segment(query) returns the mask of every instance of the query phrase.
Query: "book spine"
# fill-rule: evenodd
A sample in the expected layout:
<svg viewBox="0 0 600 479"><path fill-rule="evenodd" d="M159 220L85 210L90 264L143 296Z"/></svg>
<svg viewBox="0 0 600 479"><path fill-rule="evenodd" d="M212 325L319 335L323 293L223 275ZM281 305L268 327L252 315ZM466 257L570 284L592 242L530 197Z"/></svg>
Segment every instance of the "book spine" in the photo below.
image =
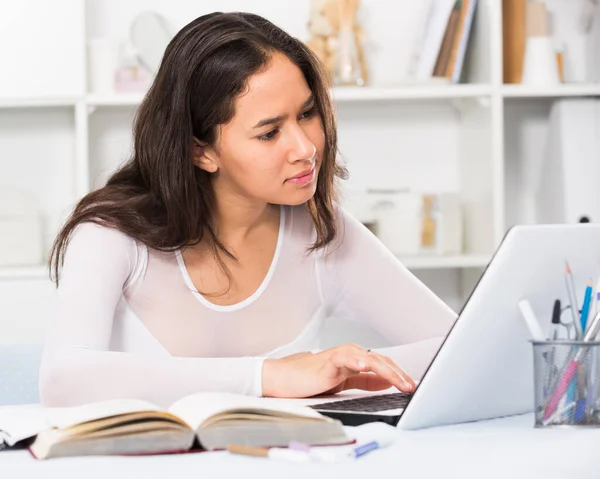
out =
<svg viewBox="0 0 600 479"><path fill-rule="evenodd" d="M478 0L471 0L465 21L465 27L462 33L460 46L457 54L457 58L455 67L451 77L452 83L459 83L465 58L467 48L470 35L471 32Z"/></svg>
<svg viewBox="0 0 600 479"><path fill-rule="evenodd" d="M425 37L421 53L419 57L419 64L417 70L417 80L422 81L426 81L431 79L442 42L446 26L455 2L454 0L435 0L432 4L428 18Z"/></svg>
<svg viewBox="0 0 600 479"><path fill-rule="evenodd" d="M526 0L503 0L502 4L503 10L503 79L504 83L521 83L522 77L525 46L525 22Z"/></svg>
<svg viewBox="0 0 600 479"><path fill-rule="evenodd" d="M451 79L455 68L458 52L465 29L465 22L468 11L472 0L463 0L460 11L458 26L457 31L453 38L452 49L446 70L444 72L444 76Z"/></svg>
<svg viewBox="0 0 600 479"><path fill-rule="evenodd" d="M444 77L450 59L453 43L458 31L460 16L461 5L463 0L456 0L456 2L449 18L446 29L433 73L433 77Z"/></svg>

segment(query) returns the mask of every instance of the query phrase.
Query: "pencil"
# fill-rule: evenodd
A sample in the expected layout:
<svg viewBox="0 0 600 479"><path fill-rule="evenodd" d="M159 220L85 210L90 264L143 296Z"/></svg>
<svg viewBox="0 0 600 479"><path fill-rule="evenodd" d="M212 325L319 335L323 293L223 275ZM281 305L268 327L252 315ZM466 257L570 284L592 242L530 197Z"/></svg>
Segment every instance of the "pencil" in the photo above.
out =
<svg viewBox="0 0 600 479"><path fill-rule="evenodd" d="M246 455L262 457L269 457L269 448L259 447L253 447L241 445L227 445L227 451L234 454Z"/></svg>
<svg viewBox="0 0 600 479"><path fill-rule="evenodd" d="M577 298L573 281L573 274L568 261L565 261L565 279L568 297L569 298L570 306L571 313L578 340L582 339L583 336L583 332L581 327L581 323L578 317L578 305Z"/></svg>

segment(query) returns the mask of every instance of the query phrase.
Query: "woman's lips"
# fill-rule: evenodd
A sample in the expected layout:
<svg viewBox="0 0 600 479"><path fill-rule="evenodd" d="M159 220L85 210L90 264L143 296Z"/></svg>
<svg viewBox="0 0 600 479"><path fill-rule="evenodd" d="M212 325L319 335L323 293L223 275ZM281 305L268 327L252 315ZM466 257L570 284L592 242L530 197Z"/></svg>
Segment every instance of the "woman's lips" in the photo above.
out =
<svg viewBox="0 0 600 479"><path fill-rule="evenodd" d="M314 164L313 167L309 170L300 174L295 177L289 179L286 181L299 185L305 185L309 183L314 179L315 175L315 171L316 169Z"/></svg>

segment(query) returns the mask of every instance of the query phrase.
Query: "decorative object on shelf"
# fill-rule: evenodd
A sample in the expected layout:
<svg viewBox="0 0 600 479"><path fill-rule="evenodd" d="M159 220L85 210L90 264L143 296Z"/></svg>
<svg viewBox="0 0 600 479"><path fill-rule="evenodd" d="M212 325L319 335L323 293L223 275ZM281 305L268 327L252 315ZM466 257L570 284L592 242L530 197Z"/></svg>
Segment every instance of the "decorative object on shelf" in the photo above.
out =
<svg viewBox="0 0 600 479"><path fill-rule="evenodd" d="M307 25L311 38L305 43L325 66L327 70L331 75L333 71L333 53L335 50L337 40L334 35L333 28L334 11L335 5L331 0L311 0L311 8L309 20Z"/></svg>
<svg viewBox="0 0 600 479"><path fill-rule="evenodd" d="M436 194L423 194L422 199L421 251L421 252L442 255L453 255L462 253L463 249L463 217L461 203L459 195L453 192L444 192Z"/></svg>
<svg viewBox="0 0 600 479"><path fill-rule="evenodd" d="M119 63L119 43L111 38L94 38L88 41L88 50L89 86L90 92L97 94L110 94L115 92L115 77Z"/></svg>
<svg viewBox="0 0 600 479"><path fill-rule="evenodd" d="M363 70L363 65L359 51L361 47L359 38L357 36L357 18L358 0L337 0L338 16L338 38L337 47L334 56L334 66L333 75L334 85L339 86L363 86L366 82Z"/></svg>
<svg viewBox="0 0 600 479"><path fill-rule="evenodd" d="M526 5L527 0L502 0L502 7L503 33L503 81L507 84L519 84L522 80L526 33L525 31Z"/></svg>
<svg viewBox="0 0 600 479"><path fill-rule="evenodd" d="M149 12L140 13L133 21L130 28L130 39L137 52L137 55L140 61L148 70L153 76L158 71L165 49L177 31L164 16L156 12Z"/></svg>
<svg viewBox="0 0 600 479"><path fill-rule="evenodd" d="M463 218L461 202L458 193L446 192L434 194L426 194L408 189L369 189L367 190L345 190L343 197L343 205L350 213L366 226L395 254L401 256L434 255L456 255L463 252Z"/></svg>
<svg viewBox="0 0 600 479"><path fill-rule="evenodd" d="M422 202L422 197L419 193L408 190L370 190L369 192L373 197L373 208L375 223L375 233L385 246L397 255L410 256L419 254L421 247L421 228L422 220L421 216Z"/></svg>
<svg viewBox="0 0 600 479"><path fill-rule="evenodd" d="M22 189L6 185L0 185L0 266L22 266L37 265L43 263L43 250L41 242L42 234L41 216L37 198L30 193Z"/></svg>
<svg viewBox="0 0 600 479"><path fill-rule="evenodd" d="M145 66L143 66L137 58L133 50L133 46L127 42L122 43L122 52L120 64L116 73L115 86L116 92L145 92L149 87L152 80L152 76Z"/></svg>
<svg viewBox="0 0 600 479"><path fill-rule="evenodd" d="M311 36L306 43L326 67L336 86L347 85L361 86L368 83L368 72L363 47L366 36L364 31L357 23L358 0L311 0L311 11L308 23L308 29Z"/></svg>
<svg viewBox="0 0 600 479"><path fill-rule="evenodd" d="M526 6L526 42L524 59L522 83L526 85L545 86L551 86L560 84L558 65L553 40L549 33L548 22L548 13L545 3L534 1L529 1Z"/></svg>

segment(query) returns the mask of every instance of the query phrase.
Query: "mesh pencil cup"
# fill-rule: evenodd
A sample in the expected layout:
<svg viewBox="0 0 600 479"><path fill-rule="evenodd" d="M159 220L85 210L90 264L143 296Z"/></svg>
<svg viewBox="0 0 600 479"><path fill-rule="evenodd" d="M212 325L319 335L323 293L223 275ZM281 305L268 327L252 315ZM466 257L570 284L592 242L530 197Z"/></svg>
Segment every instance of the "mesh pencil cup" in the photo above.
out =
<svg viewBox="0 0 600 479"><path fill-rule="evenodd" d="M534 399L535 427L560 426L585 426L600 427L600 341L576 341L561 340L557 341L532 341L534 358Z"/></svg>

